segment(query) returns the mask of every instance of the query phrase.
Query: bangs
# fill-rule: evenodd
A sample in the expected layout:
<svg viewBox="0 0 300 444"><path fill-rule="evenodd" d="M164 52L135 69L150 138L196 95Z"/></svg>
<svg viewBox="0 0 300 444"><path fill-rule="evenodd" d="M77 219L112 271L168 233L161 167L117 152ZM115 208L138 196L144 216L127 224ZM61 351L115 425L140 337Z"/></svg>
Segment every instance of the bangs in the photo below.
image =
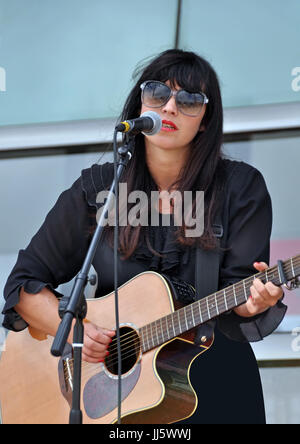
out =
<svg viewBox="0 0 300 444"><path fill-rule="evenodd" d="M170 81L171 87L174 88L178 85L181 88L187 91L192 92L202 92L206 93L206 83L204 79L204 73L201 75L199 68L194 65L188 64L184 65L182 64L173 65L169 67L163 68L159 73L158 71L156 77L152 80L158 80L163 82Z"/></svg>
<svg viewBox="0 0 300 444"><path fill-rule="evenodd" d="M135 77L142 73L138 83L141 83L147 80L157 80L163 82L170 81L172 88L176 85L190 92L203 92L208 95L209 75L211 68L205 60L193 53L172 50L164 53L149 64L149 60L147 60L147 67L139 66L136 70L134 76Z"/></svg>

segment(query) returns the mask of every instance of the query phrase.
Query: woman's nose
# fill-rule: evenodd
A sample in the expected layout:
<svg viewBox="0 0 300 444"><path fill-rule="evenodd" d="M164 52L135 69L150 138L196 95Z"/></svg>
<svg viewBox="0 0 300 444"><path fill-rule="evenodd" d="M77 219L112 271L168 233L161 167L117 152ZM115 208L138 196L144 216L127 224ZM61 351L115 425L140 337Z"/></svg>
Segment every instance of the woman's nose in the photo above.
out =
<svg viewBox="0 0 300 444"><path fill-rule="evenodd" d="M176 103L175 97L174 94L162 108L162 111L168 113L170 113L174 115L177 115L178 111Z"/></svg>

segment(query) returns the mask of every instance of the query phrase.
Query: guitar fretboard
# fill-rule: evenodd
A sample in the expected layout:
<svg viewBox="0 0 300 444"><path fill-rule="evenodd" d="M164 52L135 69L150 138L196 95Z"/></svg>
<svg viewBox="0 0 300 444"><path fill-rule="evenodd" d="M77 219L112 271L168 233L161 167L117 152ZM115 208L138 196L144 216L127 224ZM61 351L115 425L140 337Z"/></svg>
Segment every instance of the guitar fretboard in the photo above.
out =
<svg viewBox="0 0 300 444"><path fill-rule="evenodd" d="M142 351L145 352L165 343L169 340L186 332L197 326L206 322L246 302L250 295L250 288L256 278L260 279L263 283L271 282L278 286L284 284L284 277L280 274L280 269L277 265L267 269L263 272L258 273L251 276L204 298L167 315L139 329ZM300 254L283 262L283 268L285 277L289 281L296 278L300 275Z"/></svg>

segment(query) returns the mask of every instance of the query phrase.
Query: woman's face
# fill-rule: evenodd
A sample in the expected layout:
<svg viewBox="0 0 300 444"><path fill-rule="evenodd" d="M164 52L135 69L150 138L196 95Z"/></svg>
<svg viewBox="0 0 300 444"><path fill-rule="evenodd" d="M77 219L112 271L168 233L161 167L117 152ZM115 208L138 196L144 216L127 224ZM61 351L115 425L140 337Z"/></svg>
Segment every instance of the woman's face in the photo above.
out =
<svg viewBox="0 0 300 444"><path fill-rule="evenodd" d="M163 149L171 149L176 150L189 148L192 141L198 132L204 129L201 125L206 109L206 105L203 105L203 108L198 116L194 117L185 115L178 110L175 99L175 96L172 96L167 103L160 108L155 108L148 107L143 104L142 103L141 114L147 111L154 111L159 114L162 120L162 128L160 132L152 136L145 136L145 141L146 147L153 146ZM164 82L171 88L170 81ZM175 91L180 89L175 83Z"/></svg>

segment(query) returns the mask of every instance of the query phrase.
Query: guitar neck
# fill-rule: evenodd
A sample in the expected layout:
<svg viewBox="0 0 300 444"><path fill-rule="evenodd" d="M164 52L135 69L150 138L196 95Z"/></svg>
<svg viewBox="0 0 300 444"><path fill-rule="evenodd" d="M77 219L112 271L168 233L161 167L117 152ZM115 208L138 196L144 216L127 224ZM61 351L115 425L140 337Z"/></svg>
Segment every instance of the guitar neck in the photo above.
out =
<svg viewBox="0 0 300 444"><path fill-rule="evenodd" d="M142 351L145 352L158 346L163 344L171 339L184 333L246 302L250 295L250 288L256 278L260 279L263 283L271 282L279 287L285 282L284 275L287 281L297 278L300 274L300 254L283 262L283 266L284 276L281 276L281 272L278 265L269 268L262 272L253 275L204 298L171 313L166 316L146 325L139 330L141 341Z"/></svg>

